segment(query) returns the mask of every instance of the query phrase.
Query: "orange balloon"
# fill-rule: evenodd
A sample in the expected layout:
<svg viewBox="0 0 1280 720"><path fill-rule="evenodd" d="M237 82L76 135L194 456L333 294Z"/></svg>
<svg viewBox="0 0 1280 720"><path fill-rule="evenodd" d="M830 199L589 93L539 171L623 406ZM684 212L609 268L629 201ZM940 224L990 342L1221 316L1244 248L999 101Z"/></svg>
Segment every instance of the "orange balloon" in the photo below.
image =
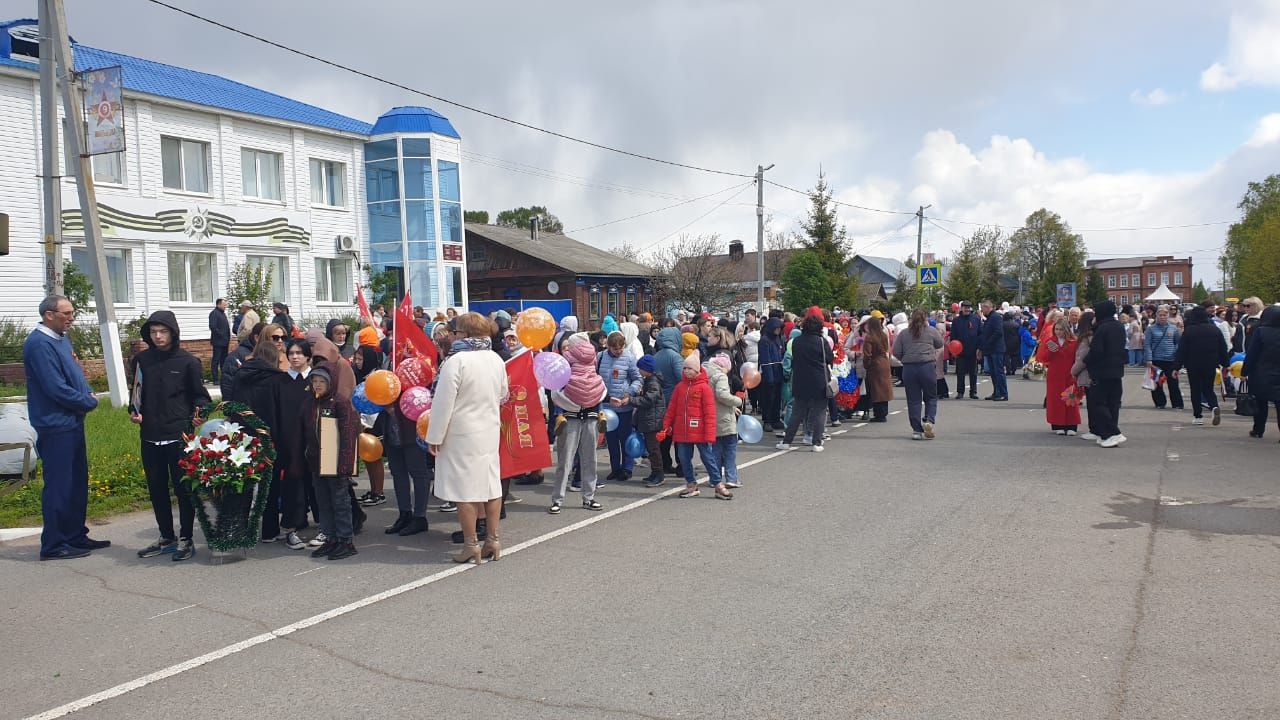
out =
<svg viewBox="0 0 1280 720"><path fill-rule="evenodd" d="M416 431L419 438L425 441L428 432L430 419L430 410L428 409L421 414L416 422Z"/></svg>
<svg viewBox="0 0 1280 720"><path fill-rule="evenodd" d="M752 372L743 373L742 378L744 386L748 389L753 389L757 387L762 380L761 372L756 371L750 371Z"/></svg>
<svg viewBox="0 0 1280 720"><path fill-rule="evenodd" d="M381 440L377 437L368 433L360 433L358 436L358 453L361 459L368 463L376 462L383 457L383 446Z"/></svg>
<svg viewBox="0 0 1280 720"><path fill-rule="evenodd" d="M364 384L366 397L375 404L385 406L389 405L396 401L400 394L402 385L400 380L393 372L386 370L376 370L367 377Z"/></svg>
<svg viewBox="0 0 1280 720"><path fill-rule="evenodd" d="M557 327L554 319L549 312L541 308L530 308L521 312L516 323L516 331L519 341L527 348L533 350L541 350L547 346L553 338Z"/></svg>

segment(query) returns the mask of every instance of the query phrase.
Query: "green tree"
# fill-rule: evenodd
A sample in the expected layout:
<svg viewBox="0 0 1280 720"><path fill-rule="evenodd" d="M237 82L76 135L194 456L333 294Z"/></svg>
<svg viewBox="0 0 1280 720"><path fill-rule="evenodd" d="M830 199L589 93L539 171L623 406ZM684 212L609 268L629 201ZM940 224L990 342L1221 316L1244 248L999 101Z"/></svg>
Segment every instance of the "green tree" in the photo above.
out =
<svg viewBox="0 0 1280 720"><path fill-rule="evenodd" d="M799 314L809 307L816 305L828 308L834 305L832 288L829 279L829 274L824 267L820 254L809 248L792 254L782 274L780 285L785 289L784 299L787 310Z"/></svg>
<svg viewBox="0 0 1280 720"><path fill-rule="evenodd" d="M95 287L87 274L82 271L72 261L66 260L63 267L63 295L72 302L77 320L94 303Z"/></svg>
<svg viewBox="0 0 1280 720"><path fill-rule="evenodd" d="M398 304L399 298L403 296L403 290L400 285L400 276L396 269L388 268L381 271L376 271L369 265L365 265L363 269L369 281L365 287L370 296L370 307L380 304L390 313Z"/></svg>
<svg viewBox="0 0 1280 720"><path fill-rule="evenodd" d="M1085 304L1092 306L1108 299L1108 295L1103 276L1096 266L1089 269L1084 286L1082 299Z"/></svg>
<svg viewBox="0 0 1280 720"><path fill-rule="evenodd" d="M496 224L505 227L513 227L525 229L529 229L532 217L539 217L539 231L558 234L562 234L564 230L562 222L554 215L548 212L547 207L537 206L522 207L501 211L496 218Z"/></svg>
<svg viewBox="0 0 1280 720"><path fill-rule="evenodd" d="M1212 298L1202 280L1197 282L1193 287L1192 296L1192 301L1196 303L1200 303Z"/></svg>
<svg viewBox="0 0 1280 720"><path fill-rule="evenodd" d="M1220 266L1226 274L1234 293L1240 297L1257 296L1269 301L1280 297L1280 174L1272 174L1261 182L1251 182L1238 207L1242 212L1242 219L1229 227L1226 245L1220 260Z"/></svg>
<svg viewBox="0 0 1280 720"><path fill-rule="evenodd" d="M251 267L248 263L242 262L233 266L229 273L226 294L229 306L233 308L239 307L242 302L248 301L261 318L269 319L270 292L273 278L261 266Z"/></svg>
<svg viewBox="0 0 1280 720"><path fill-rule="evenodd" d="M464 211L464 223L489 224L490 220L490 215L488 211L478 210L473 211Z"/></svg>
<svg viewBox="0 0 1280 720"><path fill-rule="evenodd" d="M1004 290L1000 283L1010 254L1009 241L1000 229L983 227L976 230L964 241L950 264L946 284L946 296L953 302L968 300L975 304L985 299L998 303L1012 298L1013 293Z"/></svg>
<svg viewBox="0 0 1280 720"><path fill-rule="evenodd" d="M1078 282L1083 273L1087 252L1082 237L1072 232L1069 225L1057 214L1042 208L1028 216L1023 226L1010 239L1009 261L1018 268L1022 278L1027 302L1039 305L1053 301L1056 297L1055 288L1057 283Z"/></svg>
<svg viewBox="0 0 1280 720"><path fill-rule="evenodd" d="M847 233L845 227L839 224L835 204L824 174L820 173L816 185L809 193L811 204L807 218L800 223L804 234L796 236L800 246L816 255L829 293L818 305L828 308L838 304L848 308L854 303L856 288L848 273L849 258ZM786 304L790 307L792 303L789 299Z"/></svg>

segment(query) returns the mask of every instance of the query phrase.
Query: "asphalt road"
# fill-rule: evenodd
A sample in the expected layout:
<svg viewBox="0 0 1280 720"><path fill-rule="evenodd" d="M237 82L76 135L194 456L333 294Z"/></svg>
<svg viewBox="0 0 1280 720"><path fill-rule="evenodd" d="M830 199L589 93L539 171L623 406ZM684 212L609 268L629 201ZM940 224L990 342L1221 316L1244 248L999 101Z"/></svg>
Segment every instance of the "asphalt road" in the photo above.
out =
<svg viewBox="0 0 1280 720"><path fill-rule="evenodd" d="M61 716L104 718L172 717L823 718L1279 718L1280 643L1274 630L1280 599L1280 432L1252 441L1244 419L1227 415L1221 428L1190 426L1190 412L1156 411L1131 376L1121 425L1130 442L1111 451L1049 433L1040 408L1043 384L1013 380L1010 403L942 402L936 441L912 442L903 412L886 424L839 427L823 454L755 446L739 453L745 486L732 502L662 497L629 482L603 489L604 515L577 509L573 495L560 517L545 514L547 486L525 490L502 528L507 557L475 568L448 561L454 517L432 511L429 534L391 539L379 531L395 515L391 503L375 510L354 559L329 564L273 544L218 558L202 546L193 563L136 559L135 552L155 535L149 515L124 516L94 530L116 546L83 560L41 564L34 539L0 545L0 591L5 611L0 646L0 717Z"/></svg>

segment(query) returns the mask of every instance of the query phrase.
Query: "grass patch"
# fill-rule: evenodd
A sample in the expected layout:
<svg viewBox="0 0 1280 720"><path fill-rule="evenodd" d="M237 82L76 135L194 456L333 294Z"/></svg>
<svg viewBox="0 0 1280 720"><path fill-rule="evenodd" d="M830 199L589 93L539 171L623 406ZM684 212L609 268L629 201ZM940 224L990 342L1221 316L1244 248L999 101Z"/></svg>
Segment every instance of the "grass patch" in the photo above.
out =
<svg viewBox="0 0 1280 720"><path fill-rule="evenodd" d="M25 396L26 390L25 384L17 384L0 382L0 398Z"/></svg>
<svg viewBox="0 0 1280 720"><path fill-rule="evenodd" d="M145 477L141 466L138 428L131 423L126 408L111 408L106 401L86 417L86 435L90 477L89 482L88 517L93 519L150 506ZM41 495L43 484L37 469L37 477L21 489L0 496L0 527L32 527L41 525Z"/></svg>

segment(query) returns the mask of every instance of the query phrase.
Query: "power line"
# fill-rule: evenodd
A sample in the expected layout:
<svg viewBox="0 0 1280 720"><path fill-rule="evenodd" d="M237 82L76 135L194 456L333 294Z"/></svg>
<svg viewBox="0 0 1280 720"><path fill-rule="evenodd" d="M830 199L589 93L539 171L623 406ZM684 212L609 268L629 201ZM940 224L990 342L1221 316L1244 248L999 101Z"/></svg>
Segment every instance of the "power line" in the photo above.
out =
<svg viewBox="0 0 1280 720"><path fill-rule="evenodd" d="M596 181L586 177L489 156L464 150L461 156L470 162L507 171L555 181L590 189L603 190L625 194L675 200L683 200L687 197L668 192L635 187L602 181Z"/></svg>
<svg viewBox="0 0 1280 720"><path fill-rule="evenodd" d="M738 185L734 185L700 197L690 198L674 204L648 211L590 226L566 230L564 234L587 231L619 223L653 214L678 207L694 202L707 199L734 189L738 189L752 183L745 183ZM724 204L722 202L717 208Z"/></svg>
<svg viewBox="0 0 1280 720"><path fill-rule="evenodd" d="M871 248L890 239L900 231L905 228L916 220L915 213L911 213L912 217L902 225L877 240L857 249L854 254L859 254L864 253Z"/></svg>
<svg viewBox="0 0 1280 720"><path fill-rule="evenodd" d="M900 211L869 207L838 201L833 198L829 201L836 205L848 207L871 212L889 214L908 215L915 216L917 212ZM810 193L788 186L767 179L766 182L778 188L809 197Z"/></svg>
<svg viewBox="0 0 1280 720"><path fill-rule="evenodd" d="M708 173L753 179L754 175L710 168L668 160L599 143L527 123L421 90L336 62L241 29L159 0L145 0L153 4L242 36L349 73L484 116L561 139L602 150L652 162Z"/></svg>
<svg viewBox="0 0 1280 720"><path fill-rule="evenodd" d="M1126 227L1098 228L1073 228L1074 232L1083 233L1124 232L1198 228L1233 224L1237 221L1224 220L1218 221L1177 225ZM1024 227L1005 225L995 223L979 222L936 217L932 219L940 222L983 227L991 227L1016 231Z"/></svg>
<svg viewBox="0 0 1280 720"><path fill-rule="evenodd" d="M942 230L947 233L963 241L968 239L934 222L932 218L925 217L926 222L938 229Z"/></svg>

